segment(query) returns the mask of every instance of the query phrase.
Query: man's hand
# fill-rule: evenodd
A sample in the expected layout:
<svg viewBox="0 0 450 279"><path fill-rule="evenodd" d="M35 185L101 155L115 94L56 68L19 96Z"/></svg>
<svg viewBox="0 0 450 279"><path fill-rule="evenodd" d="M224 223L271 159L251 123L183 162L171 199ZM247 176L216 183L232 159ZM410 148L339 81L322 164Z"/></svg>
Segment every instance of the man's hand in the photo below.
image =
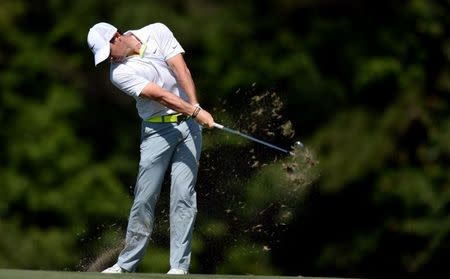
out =
<svg viewBox="0 0 450 279"><path fill-rule="evenodd" d="M194 119L201 125L206 128L207 128L211 129L214 128L214 120L211 114L207 111L203 109L202 108Z"/></svg>

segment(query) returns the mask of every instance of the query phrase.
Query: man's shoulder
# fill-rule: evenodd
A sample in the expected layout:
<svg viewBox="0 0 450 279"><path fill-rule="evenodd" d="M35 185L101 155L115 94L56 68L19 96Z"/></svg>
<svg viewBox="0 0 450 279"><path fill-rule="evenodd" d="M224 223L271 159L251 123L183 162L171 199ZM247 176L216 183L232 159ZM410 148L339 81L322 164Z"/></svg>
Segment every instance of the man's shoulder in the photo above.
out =
<svg viewBox="0 0 450 279"><path fill-rule="evenodd" d="M164 23L160 22L156 22L147 25L137 30L142 31L147 31L151 30L155 31L169 29Z"/></svg>
<svg viewBox="0 0 450 279"><path fill-rule="evenodd" d="M155 37L157 38L161 36L172 32L170 30L164 23L158 22L154 23L152 23L141 28L136 30L132 30L128 31L139 37L142 41L147 41L149 37Z"/></svg>
<svg viewBox="0 0 450 279"><path fill-rule="evenodd" d="M157 23L148 24L150 25L146 26L148 29L158 34L162 34L171 33L171 30L165 24L160 22L155 22Z"/></svg>

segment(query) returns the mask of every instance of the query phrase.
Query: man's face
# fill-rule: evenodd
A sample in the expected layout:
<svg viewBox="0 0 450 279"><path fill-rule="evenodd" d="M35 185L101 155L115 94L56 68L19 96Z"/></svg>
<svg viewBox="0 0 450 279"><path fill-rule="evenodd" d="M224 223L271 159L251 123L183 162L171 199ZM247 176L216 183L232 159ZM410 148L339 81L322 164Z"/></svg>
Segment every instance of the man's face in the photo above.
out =
<svg viewBox="0 0 450 279"><path fill-rule="evenodd" d="M130 47L129 41L128 39L129 35L123 35L117 32L114 36L110 41L110 57L111 61L118 62L122 61L128 54L131 51L132 47Z"/></svg>

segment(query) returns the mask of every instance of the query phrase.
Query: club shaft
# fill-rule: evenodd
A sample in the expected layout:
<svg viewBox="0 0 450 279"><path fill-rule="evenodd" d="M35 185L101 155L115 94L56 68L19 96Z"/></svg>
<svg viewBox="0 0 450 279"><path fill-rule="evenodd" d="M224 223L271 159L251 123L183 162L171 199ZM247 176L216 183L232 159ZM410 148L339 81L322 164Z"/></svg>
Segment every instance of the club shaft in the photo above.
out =
<svg viewBox="0 0 450 279"><path fill-rule="evenodd" d="M227 132L232 133L237 135L248 139L253 141L267 146L280 151L286 153L290 154L291 153L287 150L274 145L258 139L248 135L240 132L236 130L231 129L217 123L214 123L214 126L219 129L223 130Z"/></svg>

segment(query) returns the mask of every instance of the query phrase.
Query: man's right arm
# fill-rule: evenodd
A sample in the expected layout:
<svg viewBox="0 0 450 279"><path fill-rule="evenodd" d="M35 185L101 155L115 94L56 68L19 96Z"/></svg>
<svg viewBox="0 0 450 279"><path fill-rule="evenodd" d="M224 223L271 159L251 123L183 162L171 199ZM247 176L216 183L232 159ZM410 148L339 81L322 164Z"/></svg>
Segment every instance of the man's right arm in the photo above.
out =
<svg viewBox="0 0 450 279"><path fill-rule="evenodd" d="M179 97L164 89L153 82L149 82L140 93L139 97L148 98L161 104L173 110L186 115L191 116L193 115L197 107L185 101ZM214 120L210 113L205 110L201 109L198 113L195 119L199 124L207 128L214 128Z"/></svg>

